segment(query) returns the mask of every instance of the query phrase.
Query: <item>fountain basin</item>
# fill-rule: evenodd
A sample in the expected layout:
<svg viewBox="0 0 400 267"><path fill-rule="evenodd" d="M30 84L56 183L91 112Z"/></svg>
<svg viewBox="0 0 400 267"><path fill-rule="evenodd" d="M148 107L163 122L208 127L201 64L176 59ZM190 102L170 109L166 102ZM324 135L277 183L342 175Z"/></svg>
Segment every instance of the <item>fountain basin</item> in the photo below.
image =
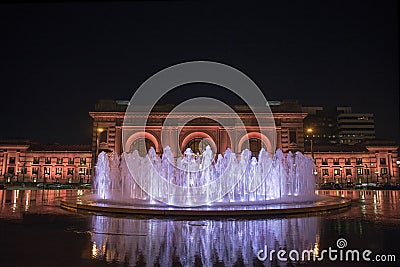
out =
<svg viewBox="0 0 400 267"><path fill-rule="evenodd" d="M219 204L215 204L197 207L180 207L157 205L130 205L125 203L114 201L95 201L88 199L70 199L65 201L61 201L61 207L67 209L86 211L92 212L152 216L165 216L169 217L178 216L203 217L209 216L218 217L268 216L281 215L304 214L309 213L322 212L345 208L351 206L351 200L339 197L329 196L316 196L315 201L300 202L292 203L283 201L280 203L262 204L252 203L241 203L225 205L223 203Z"/></svg>

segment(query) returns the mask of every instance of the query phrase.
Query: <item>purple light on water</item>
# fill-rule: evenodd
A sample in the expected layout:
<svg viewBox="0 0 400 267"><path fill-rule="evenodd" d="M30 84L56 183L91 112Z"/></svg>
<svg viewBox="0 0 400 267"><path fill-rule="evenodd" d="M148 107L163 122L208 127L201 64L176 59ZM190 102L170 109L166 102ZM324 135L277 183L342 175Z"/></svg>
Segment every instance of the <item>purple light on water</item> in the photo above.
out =
<svg viewBox="0 0 400 267"><path fill-rule="evenodd" d="M232 153L229 148L223 155L219 154L215 163L208 145L201 158L196 157L190 149L186 150L183 157L178 158L175 162L170 149L166 147L162 156L158 157L152 147L145 157L140 157L137 151L122 154L121 158L114 152L109 156L104 152L99 154L94 182L94 187L97 199L111 201L118 201L134 205L165 205L185 207L191 207L207 205L220 205L255 204L287 202L302 202L314 200L315 178L313 174L314 164L312 159L299 152L293 153L289 152L286 156L278 149L274 155L262 149L259 154L258 159L251 157L251 152L246 149L239 155Z"/></svg>

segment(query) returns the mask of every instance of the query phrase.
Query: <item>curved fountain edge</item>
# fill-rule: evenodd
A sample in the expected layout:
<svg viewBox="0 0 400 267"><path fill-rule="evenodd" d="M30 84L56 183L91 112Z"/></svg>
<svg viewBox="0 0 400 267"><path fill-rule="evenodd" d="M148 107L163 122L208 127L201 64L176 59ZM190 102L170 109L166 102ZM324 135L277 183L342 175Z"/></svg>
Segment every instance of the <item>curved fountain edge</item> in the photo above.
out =
<svg viewBox="0 0 400 267"><path fill-rule="evenodd" d="M226 209L210 208L206 206L194 208L166 207L159 208L110 205L98 205L98 203L87 201L79 203L75 200L61 201L60 206L65 209L79 210L92 212L133 215L164 216L168 217L179 216L202 217L206 216L221 217L228 217L258 216L262 215L266 216L304 214L329 211L349 207L351 204L351 200L345 198L333 196L323 196L323 200L319 200L312 203L299 203L291 205L274 204L262 206L234 206L230 209Z"/></svg>

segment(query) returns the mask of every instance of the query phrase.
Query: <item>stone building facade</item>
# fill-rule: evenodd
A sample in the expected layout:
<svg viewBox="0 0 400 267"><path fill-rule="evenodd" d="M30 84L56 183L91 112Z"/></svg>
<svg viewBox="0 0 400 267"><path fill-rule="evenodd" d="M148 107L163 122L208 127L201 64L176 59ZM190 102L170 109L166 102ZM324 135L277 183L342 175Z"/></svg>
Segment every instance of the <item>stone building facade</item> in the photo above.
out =
<svg viewBox="0 0 400 267"><path fill-rule="evenodd" d="M33 143L27 140L4 140L0 142L0 183L13 183L17 182L24 183L87 183L91 181L92 167L92 153L90 145L60 145L56 144L48 145Z"/></svg>
<svg viewBox="0 0 400 267"><path fill-rule="evenodd" d="M340 144L336 145L314 146L314 156L316 168L317 182L321 184L329 182L339 183L344 185L348 183L386 183L395 184L399 183L398 147L392 142L375 140L353 145ZM311 157L310 147L306 145L307 154Z"/></svg>
<svg viewBox="0 0 400 267"><path fill-rule="evenodd" d="M93 120L92 145L61 145L57 144L47 145L39 144L25 140L0 140L0 183L28 182L37 183L89 183L94 173L95 155L102 151L116 151L119 155L124 151L138 150L143 156L152 145L160 156L162 152L161 135L163 124L173 106L156 106L150 114L145 132L140 131L140 127L131 126L129 134L123 148L122 135L123 122L128 101L103 100L98 102L95 107L95 111L89 113ZM276 148L282 149L284 153L291 151L300 151L314 157L315 165L316 182L320 184L330 182L345 184L349 182L354 183L362 183L377 182L394 184L399 183L399 173L398 146L393 142L373 140L352 145L342 144L321 144L316 142L312 148L310 140L305 142L305 137L309 135L303 125L304 118L308 115L296 101L276 101L270 103L276 130ZM243 106L232 106L243 122L248 134L235 134L229 138L225 125L235 132L236 125L221 124L217 122L225 119L229 122L229 114L212 114L206 118L190 118L190 114L179 113L174 115L179 126L163 130L173 134L179 134L177 141L168 144L177 157L189 146L195 153L200 153L208 143L216 153L222 153L229 147L234 153L240 153L243 148L244 141L248 140L249 148L255 157L262 146L271 151L271 141L268 136L261 135L255 121L254 116L249 109ZM136 140L144 139L145 147L140 147ZM206 139L206 144L202 143Z"/></svg>
<svg viewBox="0 0 400 267"><path fill-rule="evenodd" d="M162 154L161 135L162 130L170 131L174 134L179 135L177 139L179 143L170 143L168 144L176 156L186 148L191 147L196 151L196 140L208 139L215 153L223 153L227 148L231 148L233 152L240 153L245 140L249 140L250 150L256 154L262 146L269 150L273 141L267 136L260 134L258 126L250 109L244 106L233 106L232 108L242 120L248 134L234 134L233 140L230 140L226 128L220 125L217 120L230 120L230 114L211 114L206 118L195 118L186 124L184 122L188 120L188 114L182 113L175 114L173 118L180 126L168 129L163 129L163 123L173 106L156 106L150 114L148 118L148 124L145 132L141 132L141 127L131 126L131 137L124 143L125 147L122 147L122 130L124 117L128 102L124 101L103 100L97 103L94 111L89 113L93 119L92 146L94 156L100 151L116 151L119 155L124 151L129 151L131 146L135 144L135 140L141 138L146 138L146 147L153 146L158 154ZM276 148L279 148L286 152L290 150L304 150L304 137L303 120L307 114L300 111L301 107L296 101L288 101L284 102L275 102L270 105L275 122L276 134ZM235 130L236 125L229 125L228 126ZM271 128L266 131L275 130Z"/></svg>

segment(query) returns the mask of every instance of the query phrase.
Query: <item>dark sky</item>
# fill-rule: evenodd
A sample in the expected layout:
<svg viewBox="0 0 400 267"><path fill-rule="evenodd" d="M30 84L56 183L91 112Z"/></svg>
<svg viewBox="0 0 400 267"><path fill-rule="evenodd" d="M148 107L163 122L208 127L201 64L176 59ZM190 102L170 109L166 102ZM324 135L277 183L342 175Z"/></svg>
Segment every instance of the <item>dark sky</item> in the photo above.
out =
<svg viewBox="0 0 400 267"><path fill-rule="evenodd" d="M398 18L397 1L269 1L263 5L243 2L239 5L191 2L160 3L156 2L80 2L0 4L0 75L1 97L0 108L1 130L0 137L24 137L43 142L76 143L90 143L91 119L88 114L97 100L102 98L129 99L144 80L161 69L177 63L194 60L205 60L216 61L230 65L242 71L252 78L263 91L268 100L297 99L304 105L329 106L351 105L356 112L370 112L375 114L377 136L399 141ZM230 101L225 91L198 89L196 95L210 96ZM171 102L187 95L193 96L195 91L190 86L181 88L167 98Z"/></svg>

